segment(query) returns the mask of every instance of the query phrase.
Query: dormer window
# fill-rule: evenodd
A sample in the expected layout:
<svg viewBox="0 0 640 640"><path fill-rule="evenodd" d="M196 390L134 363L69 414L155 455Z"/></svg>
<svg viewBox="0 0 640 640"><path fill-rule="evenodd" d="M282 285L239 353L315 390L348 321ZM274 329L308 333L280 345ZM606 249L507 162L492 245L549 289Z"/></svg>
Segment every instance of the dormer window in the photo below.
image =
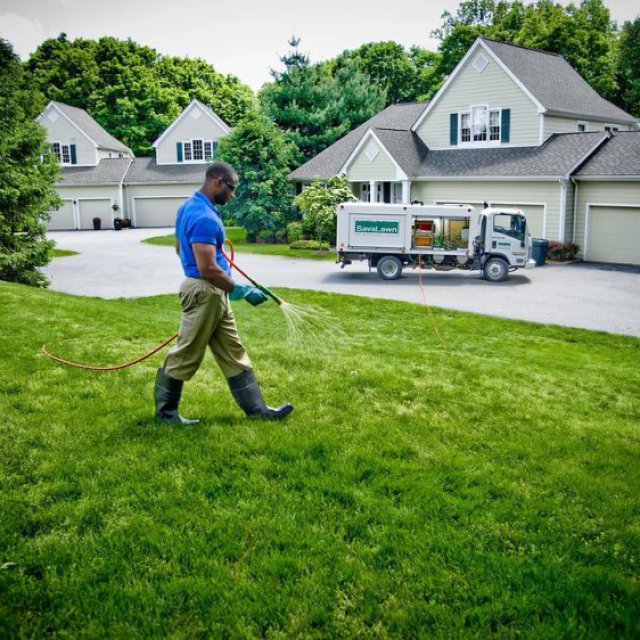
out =
<svg viewBox="0 0 640 640"><path fill-rule="evenodd" d="M52 145L52 149L57 158L59 163L63 165L69 165L76 164L75 149L75 145L71 145L63 144L55 141Z"/></svg>
<svg viewBox="0 0 640 640"><path fill-rule="evenodd" d="M178 157L178 162L185 162L200 163L209 160L213 156L213 152L217 146L217 142L213 141L207 141L200 139L194 139L177 143L178 147L177 153Z"/></svg>
<svg viewBox="0 0 640 640"><path fill-rule="evenodd" d="M470 144L500 143L502 130L501 123L501 109L490 109L485 106L472 106L468 112L459 113L460 133L459 141L461 145Z"/></svg>

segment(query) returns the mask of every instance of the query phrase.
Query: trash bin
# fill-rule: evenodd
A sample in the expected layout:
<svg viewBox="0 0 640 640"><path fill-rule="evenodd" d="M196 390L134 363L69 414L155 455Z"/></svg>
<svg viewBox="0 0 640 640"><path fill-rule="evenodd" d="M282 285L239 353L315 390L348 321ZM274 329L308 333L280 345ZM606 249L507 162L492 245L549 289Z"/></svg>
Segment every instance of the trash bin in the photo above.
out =
<svg viewBox="0 0 640 640"><path fill-rule="evenodd" d="M542 266L545 264L549 246L549 241L545 239L534 238L532 244L532 257L536 264L536 266Z"/></svg>
<svg viewBox="0 0 640 640"><path fill-rule="evenodd" d="M97 217L95 217L92 219L94 231L95 230L100 230L101 228L101 218Z"/></svg>
<svg viewBox="0 0 640 640"><path fill-rule="evenodd" d="M114 230L117 231L121 230L122 228L122 219L118 218L115 218L113 222L114 224Z"/></svg>

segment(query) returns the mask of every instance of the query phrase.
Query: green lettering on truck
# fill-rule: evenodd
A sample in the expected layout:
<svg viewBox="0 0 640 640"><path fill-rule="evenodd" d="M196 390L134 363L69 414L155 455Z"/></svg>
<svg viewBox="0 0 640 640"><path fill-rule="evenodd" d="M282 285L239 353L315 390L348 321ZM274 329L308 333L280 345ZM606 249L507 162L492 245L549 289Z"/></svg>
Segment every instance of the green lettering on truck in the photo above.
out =
<svg viewBox="0 0 640 640"><path fill-rule="evenodd" d="M399 235L399 221L381 221L359 220L355 220L355 233L371 233L393 235Z"/></svg>

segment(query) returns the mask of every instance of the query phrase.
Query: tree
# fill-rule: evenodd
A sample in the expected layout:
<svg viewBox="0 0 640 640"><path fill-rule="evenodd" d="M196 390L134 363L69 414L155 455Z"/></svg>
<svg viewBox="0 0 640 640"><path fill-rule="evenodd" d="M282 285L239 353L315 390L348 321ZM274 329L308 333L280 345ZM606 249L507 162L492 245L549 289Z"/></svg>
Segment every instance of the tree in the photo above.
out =
<svg viewBox="0 0 640 640"><path fill-rule="evenodd" d="M311 185L294 199L294 205L300 208L303 218L303 230L321 243L326 239L331 240L335 238L336 232L337 208L340 203L356 201L348 182L344 176L335 176L327 181L326 185L319 180L314 180Z"/></svg>
<svg viewBox="0 0 640 640"><path fill-rule="evenodd" d="M429 95L434 84L433 72L439 55L414 45L408 52L402 45L392 41L365 44L353 51L345 51L328 64L333 73L353 66L370 79L386 97L385 105L401 102L408 102L424 99Z"/></svg>
<svg viewBox="0 0 640 640"><path fill-rule="evenodd" d="M102 37L98 41L78 39L70 42L62 33L58 38L44 41L25 64L40 90L48 99L61 101L87 110L107 131L126 144L138 155L150 155L155 140L194 98L210 106L231 126L239 122L248 110L255 108L257 102L252 90L238 81L234 76L223 76L204 60L164 56L151 47L141 45L131 40L122 41L111 37Z"/></svg>
<svg viewBox="0 0 640 640"><path fill-rule="evenodd" d="M640 117L640 16L632 22L628 21L623 26L619 42L619 54L617 62L617 76L619 87L619 105L634 116Z"/></svg>
<svg viewBox="0 0 640 640"><path fill-rule="evenodd" d="M36 269L48 263L53 242L46 240L44 220L48 218L49 212L62 205L53 185L59 174L59 168L54 155L48 152L45 129L34 121L43 106L43 99L25 77L19 60L9 43L0 39L0 147L0 279L36 286L47 286L46 277Z"/></svg>
<svg viewBox="0 0 640 640"><path fill-rule="evenodd" d="M287 178L295 151L292 145L283 134L264 114L252 112L234 128L231 134L221 139L214 158L230 163L238 173L239 183L235 196L228 205L226 210L236 222L245 228L251 236L255 237L259 232L264 230L275 231L284 227L294 217L291 207L292 187Z"/></svg>
<svg viewBox="0 0 640 640"><path fill-rule="evenodd" d="M342 70L334 76L326 65L310 65L309 59L298 51L299 39L293 38L288 42L294 49L280 59L284 66L284 71L272 71L274 82L266 84L261 90L259 97L263 110L287 135L299 150L294 164L298 164L316 155L352 129L382 109L385 102L383 93L356 68L350 66L348 70Z"/></svg>

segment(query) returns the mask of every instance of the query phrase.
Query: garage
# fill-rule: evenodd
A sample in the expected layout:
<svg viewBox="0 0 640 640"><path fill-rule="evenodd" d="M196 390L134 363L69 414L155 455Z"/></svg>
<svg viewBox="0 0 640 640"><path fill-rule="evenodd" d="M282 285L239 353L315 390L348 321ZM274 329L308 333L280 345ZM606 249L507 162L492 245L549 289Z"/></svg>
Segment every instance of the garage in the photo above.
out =
<svg viewBox="0 0 640 640"><path fill-rule="evenodd" d="M93 219L97 217L101 219L101 229L113 229L112 214L112 202L111 198L99 198L79 199L77 200L78 204L80 223L80 228L84 230L94 229Z"/></svg>
<svg viewBox="0 0 640 640"><path fill-rule="evenodd" d="M588 216L588 240L585 255L585 260L595 262L602 262L640 265L640 206L604 205L602 206L591 206Z"/></svg>
<svg viewBox="0 0 640 640"><path fill-rule="evenodd" d="M46 222L46 228L49 230L71 230L75 229L75 225L73 207L73 201L69 199L67 200L63 200L62 206L56 211L51 214L50 220Z"/></svg>
<svg viewBox="0 0 640 640"><path fill-rule="evenodd" d="M133 197L133 201L134 217L133 222L136 227L173 227L178 209L190 195L178 196Z"/></svg>

